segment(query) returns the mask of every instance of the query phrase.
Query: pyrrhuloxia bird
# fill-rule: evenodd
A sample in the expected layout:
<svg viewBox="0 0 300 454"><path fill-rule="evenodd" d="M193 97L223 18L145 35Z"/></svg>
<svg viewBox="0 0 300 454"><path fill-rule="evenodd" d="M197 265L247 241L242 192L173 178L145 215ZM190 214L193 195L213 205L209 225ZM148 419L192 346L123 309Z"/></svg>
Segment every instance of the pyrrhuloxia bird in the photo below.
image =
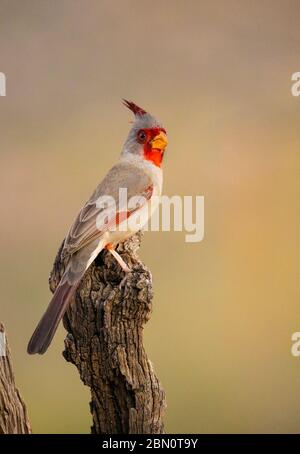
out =
<svg viewBox="0 0 300 454"><path fill-rule="evenodd" d="M135 114L135 120L123 147L119 161L110 170L87 202L82 208L70 229L64 241L62 256L66 261L66 269L46 311L34 332L28 344L28 353L32 354L37 353L43 354L50 344L60 321L73 297L77 287L85 272L100 252L105 248L111 252L126 273L129 269L115 249L116 245L124 241L135 233L141 226L145 225L158 204L158 197L161 193L163 176L161 166L167 141L166 131L154 117L132 102L124 100L124 104ZM106 205L99 203L100 198L109 196L115 200L116 205L108 203ZM119 195L119 188L127 188L127 200L121 201ZM127 203L134 197L140 201L134 204ZM133 221L139 216L139 222L128 222Z"/></svg>

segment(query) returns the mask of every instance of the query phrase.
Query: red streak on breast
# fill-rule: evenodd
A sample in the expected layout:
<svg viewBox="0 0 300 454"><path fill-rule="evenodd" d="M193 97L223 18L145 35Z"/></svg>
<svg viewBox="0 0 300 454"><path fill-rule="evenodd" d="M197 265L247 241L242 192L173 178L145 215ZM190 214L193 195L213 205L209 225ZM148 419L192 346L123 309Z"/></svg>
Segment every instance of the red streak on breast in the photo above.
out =
<svg viewBox="0 0 300 454"><path fill-rule="evenodd" d="M122 222L126 220L130 215L130 212L128 211L126 212L117 212L116 214L116 218L115 222L117 226L118 225Z"/></svg>

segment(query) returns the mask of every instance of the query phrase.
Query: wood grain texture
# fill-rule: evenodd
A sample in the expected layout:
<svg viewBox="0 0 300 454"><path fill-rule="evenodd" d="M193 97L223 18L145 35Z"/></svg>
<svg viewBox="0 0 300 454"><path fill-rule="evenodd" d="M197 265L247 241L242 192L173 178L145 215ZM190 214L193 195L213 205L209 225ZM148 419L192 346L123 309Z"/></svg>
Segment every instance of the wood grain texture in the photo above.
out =
<svg viewBox="0 0 300 454"><path fill-rule="evenodd" d="M6 339L5 355L0 357L0 434L27 434L31 433L31 429L27 414L26 407L15 384L14 374L12 367L11 353ZM0 321L0 332L5 333L4 327Z"/></svg>
<svg viewBox="0 0 300 454"><path fill-rule="evenodd" d="M141 233L138 233L117 249L125 261L133 269L123 281L124 274L115 260L109 252L103 251L86 273L76 293L76 298L64 317L64 325L68 333L63 354L66 360L74 364L77 368L84 384L90 387L91 393L90 409L93 417L92 433L103 434L158 434L164 432L163 416L166 404L164 392L143 347L143 327L150 318L153 294L151 272L138 260L137 253L141 239ZM54 291L65 267L60 258L60 248L50 278L50 289Z"/></svg>

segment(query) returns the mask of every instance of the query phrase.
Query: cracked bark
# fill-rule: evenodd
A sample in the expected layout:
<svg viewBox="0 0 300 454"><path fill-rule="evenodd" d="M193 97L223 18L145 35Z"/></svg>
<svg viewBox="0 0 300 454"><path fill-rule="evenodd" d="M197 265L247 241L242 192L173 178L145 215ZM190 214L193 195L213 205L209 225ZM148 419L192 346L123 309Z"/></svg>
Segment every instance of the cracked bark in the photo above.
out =
<svg viewBox="0 0 300 454"><path fill-rule="evenodd" d="M93 420L91 431L98 434L155 434L164 433L163 417L166 404L164 392L143 347L143 327L150 318L153 294L151 273L139 260L137 254L142 235L140 232L125 243L118 246L117 250L132 269L123 282L124 274L110 253L103 251L87 271L76 292L75 300L68 310L64 318L64 326L68 332L65 342L65 348L63 355L67 361L73 363L77 368L84 384L90 387L91 395L90 408ZM59 249L49 281L52 293L56 288L64 269Z"/></svg>
<svg viewBox="0 0 300 454"><path fill-rule="evenodd" d="M4 347L5 351L5 355L1 356L2 350L1 347L0 359L0 434L27 434L31 433L30 425L27 414L26 407L15 384L14 373L13 373L10 349L6 340ZM0 333L5 333L4 327L0 321ZM2 342L4 338L1 334L1 346L3 348Z"/></svg>

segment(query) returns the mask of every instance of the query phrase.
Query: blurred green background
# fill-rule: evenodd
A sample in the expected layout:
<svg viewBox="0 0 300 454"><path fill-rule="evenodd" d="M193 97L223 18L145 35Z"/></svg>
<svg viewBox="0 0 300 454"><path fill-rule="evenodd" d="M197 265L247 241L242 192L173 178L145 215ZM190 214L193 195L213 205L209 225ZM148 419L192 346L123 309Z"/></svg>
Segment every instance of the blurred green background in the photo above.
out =
<svg viewBox="0 0 300 454"><path fill-rule="evenodd" d="M295 0L186 1L18 0L0 0L0 70L7 75L7 96L0 98L1 290L0 319L5 323L13 354L17 383L27 404L34 433L90 432L89 391L81 384L76 369L62 359L64 331L62 326L46 356L30 358L26 353L27 342L50 297L47 280L57 249L78 210L118 156L129 127L130 113L119 103L122 96L133 100L162 120L169 133L169 145L164 166L165 175L164 194L205 195L205 237L202 243L186 244L183 233L146 233L140 255L153 272L155 294L153 315L145 330L146 348L167 393L166 430L173 433L258 432L300 432L300 359L291 355L291 334L300 330L299 289L300 99L291 96L291 74L299 70L300 2Z"/></svg>

